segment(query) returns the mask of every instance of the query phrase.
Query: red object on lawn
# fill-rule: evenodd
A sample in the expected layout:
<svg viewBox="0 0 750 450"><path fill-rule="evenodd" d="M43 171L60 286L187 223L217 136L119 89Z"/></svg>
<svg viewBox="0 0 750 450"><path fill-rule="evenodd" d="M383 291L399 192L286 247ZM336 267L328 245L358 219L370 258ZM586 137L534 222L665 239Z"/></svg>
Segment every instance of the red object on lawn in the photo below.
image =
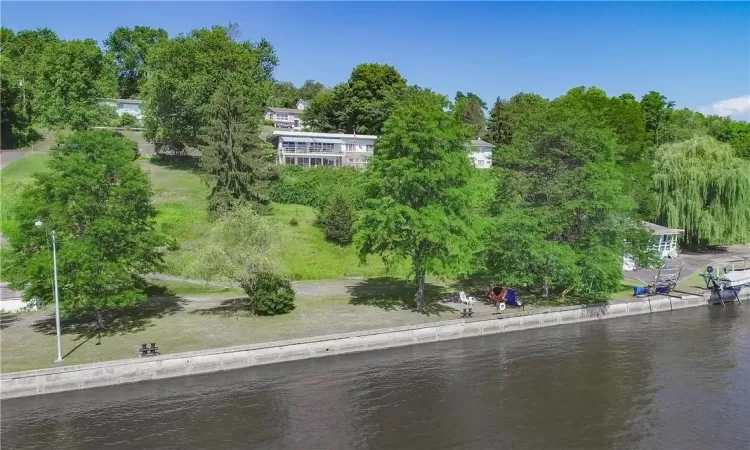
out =
<svg viewBox="0 0 750 450"><path fill-rule="evenodd" d="M505 303L505 297L507 292L507 288L498 286L488 288L488 297L496 307L501 303Z"/></svg>

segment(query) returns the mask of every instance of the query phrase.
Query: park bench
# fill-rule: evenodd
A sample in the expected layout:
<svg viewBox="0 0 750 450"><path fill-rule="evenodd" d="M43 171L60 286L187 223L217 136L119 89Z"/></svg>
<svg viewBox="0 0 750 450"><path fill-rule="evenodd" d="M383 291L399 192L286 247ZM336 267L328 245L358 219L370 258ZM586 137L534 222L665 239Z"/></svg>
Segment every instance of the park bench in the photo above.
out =
<svg viewBox="0 0 750 450"><path fill-rule="evenodd" d="M141 344L141 345L139 349L139 357L150 356L155 356L160 354L158 350L158 348L155 343L150 343L150 347L146 344Z"/></svg>

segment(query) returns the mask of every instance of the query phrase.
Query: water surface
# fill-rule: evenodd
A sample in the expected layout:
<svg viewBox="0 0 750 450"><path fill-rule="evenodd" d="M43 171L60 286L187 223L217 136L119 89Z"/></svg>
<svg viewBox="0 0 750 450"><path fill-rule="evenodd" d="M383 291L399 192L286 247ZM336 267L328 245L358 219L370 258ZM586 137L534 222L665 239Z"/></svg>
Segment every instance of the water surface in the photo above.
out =
<svg viewBox="0 0 750 450"><path fill-rule="evenodd" d="M405 348L272 365L229 372L3 401L0 428L3 449L182 449L195 448L218 449L250 448L277 449L451 449L455 448L574 449L634 448L639 449L750 449L750 307L746 304L708 307L415 346Z"/></svg>

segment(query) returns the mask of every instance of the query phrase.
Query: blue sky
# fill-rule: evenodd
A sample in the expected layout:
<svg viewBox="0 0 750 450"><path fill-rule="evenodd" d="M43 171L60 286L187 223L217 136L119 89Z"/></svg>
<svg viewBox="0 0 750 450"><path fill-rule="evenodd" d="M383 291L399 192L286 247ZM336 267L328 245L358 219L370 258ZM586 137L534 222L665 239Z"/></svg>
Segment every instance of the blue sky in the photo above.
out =
<svg viewBox="0 0 750 450"><path fill-rule="evenodd" d="M225 3L67 2L2 2L0 22L13 29L51 27L64 39L91 37L101 42L116 26L145 25L164 28L172 35L199 27L236 22L240 26L241 38L255 41L264 36L273 44L281 61L275 77L299 84L311 78L330 86L347 79L352 67L365 61L393 64L409 82L453 96L457 90L474 92L491 104L497 96L506 98L522 90L553 98L578 85L595 85L614 95L629 91L637 96L656 89L681 106L721 113L735 112L735 117L750 120L750 3L595 3L466 3L353 3L229 2Z"/></svg>

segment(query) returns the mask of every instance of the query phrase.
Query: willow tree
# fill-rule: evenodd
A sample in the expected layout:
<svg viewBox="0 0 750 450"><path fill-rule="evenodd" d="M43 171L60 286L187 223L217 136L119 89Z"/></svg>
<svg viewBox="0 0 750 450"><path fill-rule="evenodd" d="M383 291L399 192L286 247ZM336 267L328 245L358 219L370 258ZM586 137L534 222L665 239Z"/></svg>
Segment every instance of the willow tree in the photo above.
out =
<svg viewBox="0 0 750 450"><path fill-rule="evenodd" d="M685 230L685 241L689 248L705 243L734 243L747 241L750 237L750 163L736 156L733 148L710 137L702 136L678 143L662 145L656 152L656 172L654 179L659 217L662 223Z"/></svg>

